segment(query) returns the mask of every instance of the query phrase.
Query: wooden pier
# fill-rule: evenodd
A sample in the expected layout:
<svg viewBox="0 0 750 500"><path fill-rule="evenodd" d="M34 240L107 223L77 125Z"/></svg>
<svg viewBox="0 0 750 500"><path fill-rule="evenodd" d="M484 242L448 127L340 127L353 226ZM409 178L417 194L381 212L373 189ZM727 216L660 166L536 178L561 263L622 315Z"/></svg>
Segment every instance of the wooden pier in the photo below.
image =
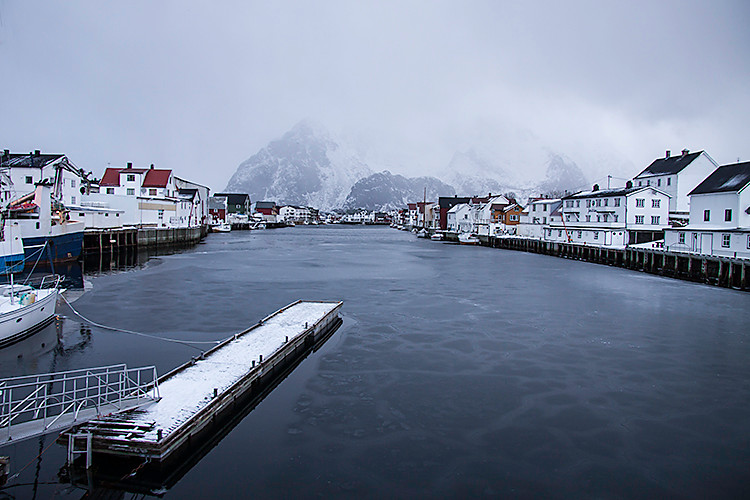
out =
<svg viewBox="0 0 750 500"><path fill-rule="evenodd" d="M250 399L263 396L316 346L327 339L342 324L338 314L343 302L297 301L277 311L250 328L230 338L196 358L160 377L158 381L160 400L139 410L131 411L92 421L61 435L59 441L67 445L71 436L91 434L91 454L128 458L145 459L152 463L165 464L176 458L210 436L211 430L222 420L228 418Z"/></svg>
<svg viewBox="0 0 750 500"><path fill-rule="evenodd" d="M679 279L703 283L750 292L750 260L738 258L722 257L682 252L672 252L657 248L642 248L638 247L616 248L547 241L517 236L495 236L479 235L480 245L496 248L528 252L613 266ZM458 243L458 232L440 231L444 236L444 242ZM428 229L431 235L438 231Z"/></svg>
<svg viewBox="0 0 750 500"><path fill-rule="evenodd" d="M197 243L208 234L208 226L197 226L188 228L124 227L101 229L86 229L84 233L83 250L83 257L98 256L110 256L119 253L150 249L161 249L192 246Z"/></svg>

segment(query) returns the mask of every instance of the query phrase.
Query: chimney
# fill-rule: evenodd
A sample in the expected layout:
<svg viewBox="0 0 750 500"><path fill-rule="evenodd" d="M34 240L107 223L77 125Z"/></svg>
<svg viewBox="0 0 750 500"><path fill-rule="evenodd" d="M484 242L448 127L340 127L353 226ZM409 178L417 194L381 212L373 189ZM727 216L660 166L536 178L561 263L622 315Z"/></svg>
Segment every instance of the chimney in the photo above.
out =
<svg viewBox="0 0 750 500"><path fill-rule="evenodd" d="M633 184L631 180L628 180L626 183L626 189L629 189L633 187Z"/></svg>
<svg viewBox="0 0 750 500"><path fill-rule="evenodd" d="M154 169L154 165L153 162L150 166L150 169Z"/></svg>
<svg viewBox="0 0 750 500"><path fill-rule="evenodd" d="M684 149L681 151L683 156L687 155L689 152L689 150L688 149Z"/></svg>
<svg viewBox="0 0 750 500"><path fill-rule="evenodd" d="M10 150L9 149L5 149L3 153L5 157L8 157L10 153Z"/></svg>
<svg viewBox="0 0 750 500"><path fill-rule="evenodd" d="M34 151L34 156L40 156L40 149L39 151L38 149Z"/></svg>
<svg viewBox="0 0 750 500"><path fill-rule="evenodd" d="M127 167L128 169L132 169L132 162L127 162Z"/></svg>
<svg viewBox="0 0 750 500"><path fill-rule="evenodd" d="M666 150L666 158L670 158L671 154L671 151L670 150Z"/></svg>
<svg viewBox="0 0 750 500"><path fill-rule="evenodd" d="M598 184L594 184L592 190L594 192L598 191L599 190L599 186Z"/></svg>

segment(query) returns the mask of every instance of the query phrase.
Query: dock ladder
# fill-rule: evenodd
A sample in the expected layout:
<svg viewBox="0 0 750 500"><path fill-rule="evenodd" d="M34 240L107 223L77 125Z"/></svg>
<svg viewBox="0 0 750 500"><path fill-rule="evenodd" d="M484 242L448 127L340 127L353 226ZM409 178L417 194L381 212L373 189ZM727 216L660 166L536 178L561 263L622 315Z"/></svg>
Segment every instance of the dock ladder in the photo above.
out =
<svg viewBox="0 0 750 500"><path fill-rule="evenodd" d="M56 432L107 414L117 413L146 405L159 399L158 379L155 366L128 369L125 364L0 379L0 446L52 432Z"/></svg>

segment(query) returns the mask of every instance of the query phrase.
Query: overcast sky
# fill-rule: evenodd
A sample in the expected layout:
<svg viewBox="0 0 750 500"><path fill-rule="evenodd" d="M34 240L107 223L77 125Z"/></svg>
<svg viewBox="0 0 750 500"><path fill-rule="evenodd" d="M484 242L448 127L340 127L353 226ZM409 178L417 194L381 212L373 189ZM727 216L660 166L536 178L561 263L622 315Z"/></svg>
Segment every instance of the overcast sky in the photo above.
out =
<svg viewBox="0 0 750 500"><path fill-rule="evenodd" d="M23 153L36 149L67 154L74 163L100 176L107 164L146 166L152 163L220 191L240 163L305 117L367 145L384 163L405 174L423 174L446 167L454 151L478 147L502 154L505 134L518 130L587 167L630 162L638 171L667 150L704 149L720 164L750 159L747 122L750 115L750 1L507 2L496 1L236 1L0 1L0 147Z"/></svg>

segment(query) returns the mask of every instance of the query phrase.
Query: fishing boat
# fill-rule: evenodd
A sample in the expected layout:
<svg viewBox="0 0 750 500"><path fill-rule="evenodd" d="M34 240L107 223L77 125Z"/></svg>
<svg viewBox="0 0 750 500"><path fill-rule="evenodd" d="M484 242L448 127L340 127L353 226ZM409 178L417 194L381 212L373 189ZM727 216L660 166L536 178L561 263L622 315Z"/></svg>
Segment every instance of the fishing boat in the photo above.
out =
<svg viewBox="0 0 750 500"><path fill-rule="evenodd" d="M430 239L434 241L441 241L444 239L444 235L441 233L436 233L432 235L431 235Z"/></svg>
<svg viewBox="0 0 750 500"><path fill-rule="evenodd" d="M212 232L219 232L223 233L232 231L231 230L231 224L224 222L226 223L221 223L217 225L212 226Z"/></svg>
<svg viewBox="0 0 750 500"><path fill-rule="evenodd" d="M65 262L77 260L82 253L85 223L70 220L69 211L51 196L51 185L39 182L35 191L9 203L5 214L7 218L5 226L22 239L24 251L24 256L27 262Z"/></svg>
<svg viewBox="0 0 750 500"><path fill-rule="evenodd" d="M459 243L465 245L476 245L480 243L479 237L473 233L464 232L459 234L458 237Z"/></svg>
<svg viewBox="0 0 750 500"><path fill-rule="evenodd" d="M14 232L11 225L6 226L4 217L0 213L0 275L5 275L23 271L24 265L24 249L22 240L18 231Z"/></svg>
<svg viewBox="0 0 750 500"><path fill-rule="evenodd" d="M60 287L61 276L57 275L43 277L38 289L26 284L13 284L12 279L10 284L0 285L0 348L4 347L29 337L53 321L58 296L61 292Z"/></svg>

